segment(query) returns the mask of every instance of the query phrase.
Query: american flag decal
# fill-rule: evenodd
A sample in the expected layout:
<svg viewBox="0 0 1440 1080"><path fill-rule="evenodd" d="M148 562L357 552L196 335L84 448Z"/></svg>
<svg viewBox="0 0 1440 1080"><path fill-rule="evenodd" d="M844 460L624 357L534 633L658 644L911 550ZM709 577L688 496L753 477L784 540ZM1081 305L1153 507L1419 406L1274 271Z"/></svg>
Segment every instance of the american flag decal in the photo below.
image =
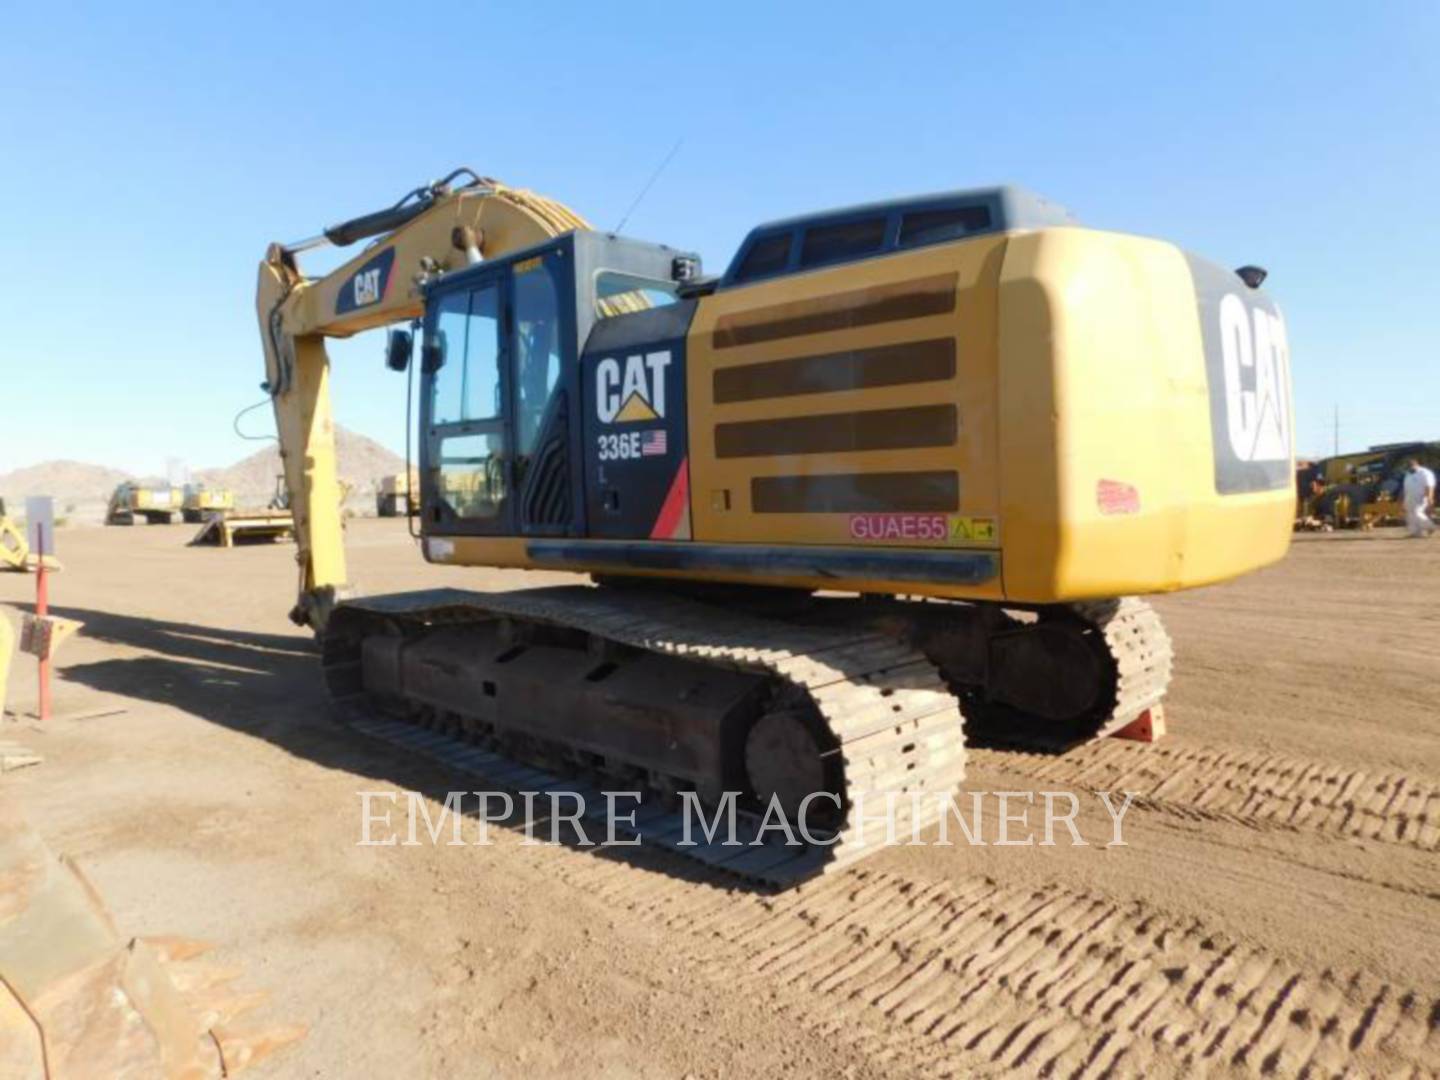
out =
<svg viewBox="0 0 1440 1080"><path fill-rule="evenodd" d="M641 456L659 456L667 454L668 450L667 443L667 434L665 429L654 429L643 433L641 440Z"/></svg>

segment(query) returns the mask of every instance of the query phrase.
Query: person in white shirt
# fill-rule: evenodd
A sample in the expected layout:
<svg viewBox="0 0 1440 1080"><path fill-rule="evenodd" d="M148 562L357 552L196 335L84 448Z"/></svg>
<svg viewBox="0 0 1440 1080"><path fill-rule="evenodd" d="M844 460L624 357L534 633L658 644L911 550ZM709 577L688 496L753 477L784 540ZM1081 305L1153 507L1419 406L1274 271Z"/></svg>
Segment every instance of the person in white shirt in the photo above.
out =
<svg viewBox="0 0 1440 1080"><path fill-rule="evenodd" d="M1436 488L1436 478L1434 472L1420 464L1419 460L1411 458L1407 464L1407 472L1404 479L1403 492L1408 534L1412 537L1428 537L1437 527L1428 514L1433 507Z"/></svg>

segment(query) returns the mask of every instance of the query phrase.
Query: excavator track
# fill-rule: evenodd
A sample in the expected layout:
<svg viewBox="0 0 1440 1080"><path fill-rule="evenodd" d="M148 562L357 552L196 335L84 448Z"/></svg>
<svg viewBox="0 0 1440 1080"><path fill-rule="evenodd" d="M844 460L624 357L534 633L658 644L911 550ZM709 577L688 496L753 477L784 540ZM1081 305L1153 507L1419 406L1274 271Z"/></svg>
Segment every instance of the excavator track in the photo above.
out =
<svg viewBox="0 0 1440 1080"><path fill-rule="evenodd" d="M737 594L730 606L655 589L566 587L488 594L443 590L351 601L337 610L323 643L328 684L346 722L359 733L387 741L510 791L575 791L598 821L606 802L596 782L628 781L645 792L632 829L617 818L618 829L750 880L780 887L843 866L879 849L881 837L861 831L857 812L861 807L873 830L876 805L895 792L895 822L901 835L934 822L965 773L965 725L977 729L985 745L1054 753L1119 731L1162 700L1171 676L1172 646L1156 611L1134 597L1048 608L1030 623L992 607L897 600L879 603L825 598L765 617L745 608L747 598ZM504 623L506 632L475 647L505 657L540 627L585 634L584 648L559 657L557 683L564 683L568 664L590 679L616 647L763 677L770 683L768 714L755 707L745 723L757 733L773 714L804 712L819 729L822 762L801 778L803 790L832 790L841 801L841 818L814 845L784 846L773 829L756 843L762 814L755 798L739 809L737 843L706 839L696 820L687 838L678 792L695 789L694 775L669 775L608 746L600 753L549 732L507 743L493 727L466 719L467 710L396 694L395 679L366 674L364 639L417 640L440 629ZM1004 702L982 701L972 676L996 640L1021 637L1041 625L1079 650L1093 669L1072 711L1061 718L1030 715ZM1065 661L1052 642L1035 652L1022 651L1011 680L1065 683ZM784 738L751 740L742 757L753 776L777 758L781 773L794 750ZM936 628L968 626L961 655L954 636L936 635ZM467 662L464 651L442 658L441 665ZM707 816L715 809L713 796L700 792ZM484 680L482 695L508 692ZM913 793L929 795L917 805L902 797Z"/></svg>
<svg viewBox="0 0 1440 1080"><path fill-rule="evenodd" d="M1172 644L1158 613L1146 602L1135 596L1072 605L1071 610L1103 638L1108 654L1114 659L1116 677L1112 696L1095 715L1096 726L1091 737L1098 738L1110 735L1124 728L1148 710L1160 704L1168 690L1173 664Z"/></svg>
<svg viewBox="0 0 1440 1080"><path fill-rule="evenodd" d="M1141 598L1126 597L1020 611L1005 610L997 605L945 601L897 600L870 604L870 620L920 648L936 664L964 707L971 744L1039 752L1062 752L1077 745L1114 734L1163 701L1171 676L1173 655L1170 640L1157 613Z"/></svg>
<svg viewBox="0 0 1440 1080"><path fill-rule="evenodd" d="M605 800L595 782L643 775L644 794L632 826L617 817L616 829L753 882L782 887L847 865L882 848L889 825L883 818L888 804L901 839L938 819L965 775L962 709L934 664L915 646L868 625L773 620L660 592L575 586L486 594L447 589L349 601L335 610L322 643L327 683L345 721L356 732L413 750L504 791L576 791L593 815L604 814ZM512 664L529 642L557 632L585 634L584 646L560 655L556 694L567 679L606 679L617 655L669 658L672 663L648 673L658 683L700 669L757 678L766 703L744 721L753 735L778 714L804 715L841 808L828 830L811 829L816 842L790 846L778 829L761 830L763 816L753 796L737 815L738 833L729 839L722 828L709 840L694 821L687 844L683 809L675 795L693 784L628 761L613 746L600 753L576 740L519 738L520 754L500 723L476 722L498 707L478 700L472 708L437 707L414 663L402 659L409 644L429 639L455 651L434 661L442 677L456 678L469 641L497 656L485 663ZM508 691L502 666L497 677L475 683L479 695L502 703ZM746 753L752 765L772 748L783 758L785 740L752 739ZM551 769L557 750L573 767ZM485 626L498 626L493 643Z"/></svg>

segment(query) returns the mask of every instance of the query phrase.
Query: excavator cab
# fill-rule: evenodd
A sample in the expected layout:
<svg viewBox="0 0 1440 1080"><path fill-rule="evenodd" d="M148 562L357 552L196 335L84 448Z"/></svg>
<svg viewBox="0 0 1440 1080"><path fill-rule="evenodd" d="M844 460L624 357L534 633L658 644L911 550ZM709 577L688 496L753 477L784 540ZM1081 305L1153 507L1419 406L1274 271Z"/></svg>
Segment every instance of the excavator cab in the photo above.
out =
<svg viewBox="0 0 1440 1080"><path fill-rule="evenodd" d="M663 246L580 230L516 253L443 276L426 289L421 368L420 438L423 531L429 536L563 536L584 534L587 491L581 472L586 455L581 403L593 389L581 378L583 348L601 322L618 316L678 305L680 284L692 275L699 259ZM607 492L614 511L620 511L618 488ZM653 488L669 479L656 473ZM596 480L604 490L603 468Z"/></svg>

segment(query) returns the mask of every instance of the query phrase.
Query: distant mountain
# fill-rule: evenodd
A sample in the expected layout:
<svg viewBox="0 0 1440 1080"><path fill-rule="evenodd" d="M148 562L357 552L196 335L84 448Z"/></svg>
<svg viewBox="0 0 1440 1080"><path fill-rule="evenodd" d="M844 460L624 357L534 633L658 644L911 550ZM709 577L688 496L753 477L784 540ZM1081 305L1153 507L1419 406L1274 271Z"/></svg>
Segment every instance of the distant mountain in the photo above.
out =
<svg viewBox="0 0 1440 1080"><path fill-rule="evenodd" d="M107 499L116 485L129 478L129 473L103 466L70 460L53 460L0 474L0 497L16 503L31 495L52 495L58 500L82 500Z"/></svg>
<svg viewBox="0 0 1440 1080"><path fill-rule="evenodd" d="M336 425L336 436L339 476L352 485L353 494L373 494L376 481L383 476L405 472L405 460L374 440ZM267 500L274 491L277 476L282 472L278 444L273 443L229 467L201 470L193 474L195 479L216 488L228 488L235 492L238 502L251 503L262 496Z"/></svg>
<svg viewBox="0 0 1440 1080"><path fill-rule="evenodd" d="M118 483L135 478L131 474L104 466L67 460L54 460L0 474L0 497L17 503L30 495L51 495L61 502L105 501ZM356 496L373 494L376 481L383 476L404 472L404 459L370 438L337 426L336 437L340 477L351 484ZM228 467L198 470L193 477L215 487L230 487L241 504L268 503L281 470L278 444L273 443Z"/></svg>

